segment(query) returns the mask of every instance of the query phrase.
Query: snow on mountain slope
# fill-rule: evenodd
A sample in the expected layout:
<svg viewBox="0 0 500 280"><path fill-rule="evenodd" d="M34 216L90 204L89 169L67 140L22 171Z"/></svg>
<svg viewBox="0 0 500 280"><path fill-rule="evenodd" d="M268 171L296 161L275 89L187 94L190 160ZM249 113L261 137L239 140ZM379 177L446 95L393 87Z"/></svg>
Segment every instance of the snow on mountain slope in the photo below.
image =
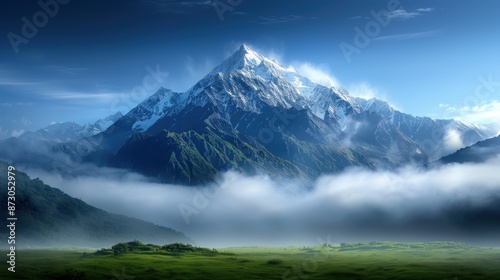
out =
<svg viewBox="0 0 500 280"><path fill-rule="evenodd" d="M286 67L274 60L269 59L255 51L246 45L242 46L188 90L182 93L178 93L162 88L131 111L117 122L115 128L115 145L125 142L134 132L146 132L155 134L166 129L200 129L209 124L207 117L213 114L228 124L232 122L240 130L240 121L232 117L237 114L269 112L269 108L305 110L312 113L309 121L305 117L301 125L323 122L315 127L324 127L323 132L329 132L328 136L318 134L317 138L343 139L350 143L349 148L366 147L380 155L388 152L388 148L392 149L392 154L405 153L409 159L411 154L421 155L422 151L428 153L433 152L429 147L442 149L446 145L446 136L450 127L450 121L436 120L411 116L395 110L386 103L379 100L365 100L351 96L348 91L340 87L326 87L313 82L296 71L292 66ZM484 135L477 129L452 121L458 131L472 140L480 140ZM428 144L429 135L439 135L432 146ZM178 121L182 120L188 115L190 125L179 125ZM368 114L370 111L384 118ZM362 132L350 131L362 128ZM384 141L392 143L390 148ZM265 116L271 120L274 115ZM320 120L312 120L313 115ZM369 125L378 126L372 129ZM312 127L307 128L312 131Z"/></svg>
<svg viewBox="0 0 500 280"><path fill-rule="evenodd" d="M285 67L275 60L268 59L244 44L236 52L222 63L211 71L211 74L221 73L228 73L238 71L240 71L248 76L252 77L252 71L258 76L268 80L277 77L283 78L288 82L292 84L299 93L308 98L317 85L297 72L293 66Z"/></svg>
<svg viewBox="0 0 500 280"><path fill-rule="evenodd" d="M329 118L335 119L340 125L341 129L345 129L345 124L348 116L361 113L361 107L356 102L354 98L345 91L334 88L329 88L319 85L312 92L310 108L314 114L322 119Z"/></svg>
<svg viewBox="0 0 500 280"><path fill-rule="evenodd" d="M71 122L65 122L63 123L57 123L36 131L34 132L26 132L19 136L19 139L24 140L41 140L59 142L65 142L76 141L84 138L93 136L101 132L100 130L92 125L87 125L81 126L75 123Z"/></svg>
<svg viewBox="0 0 500 280"><path fill-rule="evenodd" d="M311 109L319 118L324 118L323 111L330 110L334 119L343 119L346 113L359 111L359 107L347 92L339 89L329 89L314 83L297 72L292 66L286 67L273 60L266 58L246 45L242 45L236 52L226 59L192 87L184 93L177 93L162 88L131 111L124 118L133 131L146 131L156 122L163 117L178 113L189 105L202 107L209 103L215 105L227 120L236 107L251 112L260 112L263 105L286 108ZM330 105L335 103L338 109L334 110ZM316 101L325 103L317 106ZM349 104L352 108L347 108Z"/></svg>
<svg viewBox="0 0 500 280"><path fill-rule="evenodd" d="M423 147L426 153L430 155L434 159L438 158L453 150L467 146L492 136L491 131L484 127L465 124L459 121L453 120L448 120L432 119L428 117L419 117L403 113L395 109L387 102L374 98L367 100L360 98L355 98L363 110L377 113L383 116L395 125L399 130L418 143ZM453 142L456 142L458 146L449 147L452 140L451 137L456 138Z"/></svg>
<svg viewBox="0 0 500 280"><path fill-rule="evenodd" d="M100 130L100 131L104 131L107 129L122 117L123 117L123 114L120 112L118 112L114 114L105 118L99 120L94 123L94 126Z"/></svg>
<svg viewBox="0 0 500 280"><path fill-rule="evenodd" d="M118 115L95 124L96 131L86 128L92 136L102 127L112 124L105 132L89 140L81 140L91 153L85 158L90 161L130 169L155 177L162 178L167 182L202 182L213 179L216 174L231 168L248 172L263 169L278 176L288 176L302 172L304 176L311 180L322 174L336 172L352 166L362 166L368 168L392 168L406 164L427 162L429 155L444 153L453 146L457 133L465 143L485 136L481 129L454 121L415 117L399 112L385 102L376 99L368 100L353 97L343 87L327 87L313 82L299 73L292 67L286 67L273 60L267 58L243 44L239 49L185 92L180 93L161 88L113 124ZM55 149L62 154L79 155L79 143L67 144L47 147L51 151ZM72 138L62 134L58 139L63 141ZM75 130L68 126L66 133ZM41 154L40 159L45 160L45 154Z"/></svg>
<svg viewBox="0 0 500 280"><path fill-rule="evenodd" d="M244 44L236 52L225 60L194 86L189 91L187 103L203 106L209 102L221 108L228 106L238 107L248 111L259 112L262 103L272 106L281 106L285 108L303 108L307 102L303 94L311 92L315 85L311 82L297 73L293 67L285 67L272 60L268 59L254 51Z"/></svg>
<svg viewBox="0 0 500 280"><path fill-rule="evenodd" d="M182 94L174 92L168 89L160 88L159 90L136 107L119 120L120 123L126 122L130 127L127 126L125 129L129 129L136 132L145 131L159 119L164 115L169 113L174 107L180 103Z"/></svg>

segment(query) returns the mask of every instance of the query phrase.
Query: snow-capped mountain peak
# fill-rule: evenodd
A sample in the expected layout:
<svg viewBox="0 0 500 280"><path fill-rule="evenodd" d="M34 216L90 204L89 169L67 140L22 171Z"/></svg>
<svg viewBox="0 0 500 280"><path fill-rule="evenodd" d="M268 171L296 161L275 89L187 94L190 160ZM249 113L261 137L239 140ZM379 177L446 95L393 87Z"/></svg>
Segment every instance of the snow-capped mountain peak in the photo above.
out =
<svg viewBox="0 0 500 280"><path fill-rule="evenodd" d="M221 72L225 73L229 73L233 71L241 70L247 68L251 69L259 65L266 58L261 55L246 45L242 44L239 49L226 59L219 65L213 69L211 73L217 73Z"/></svg>
<svg viewBox="0 0 500 280"><path fill-rule="evenodd" d="M132 127L133 131L145 131L153 124L164 115L174 108L181 100L182 95L171 90L161 87L157 92L148 98L127 114L127 117L134 119L134 123Z"/></svg>
<svg viewBox="0 0 500 280"><path fill-rule="evenodd" d="M286 67L274 60L268 58L244 44L230 56L217 66L206 76L186 92L188 97L183 105L193 104L199 106L211 103L222 109L228 106L241 108L248 111L259 112L260 107L263 103L273 106L281 106L285 108L296 107L303 108L306 103L306 95L310 93L316 85L302 76L292 67Z"/></svg>
<svg viewBox="0 0 500 280"><path fill-rule="evenodd" d="M235 73L241 74L248 78L258 78L264 82L268 82L272 80L280 79L291 84L294 87L295 91L304 97L309 98L312 92L317 85L307 78L301 75L292 65L288 66L283 65L275 59L270 59L249 47L249 46L243 43L238 50L211 71L207 76L236 74Z"/></svg>
<svg viewBox="0 0 500 280"><path fill-rule="evenodd" d="M286 67L282 65L274 59L270 59L252 49L248 45L242 44L239 49L212 70L210 74L225 73L230 73L236 71L257 71L262 74L264 70L272 72L274 74L293 73L298 74L294 67L290 66Z"/></svg>

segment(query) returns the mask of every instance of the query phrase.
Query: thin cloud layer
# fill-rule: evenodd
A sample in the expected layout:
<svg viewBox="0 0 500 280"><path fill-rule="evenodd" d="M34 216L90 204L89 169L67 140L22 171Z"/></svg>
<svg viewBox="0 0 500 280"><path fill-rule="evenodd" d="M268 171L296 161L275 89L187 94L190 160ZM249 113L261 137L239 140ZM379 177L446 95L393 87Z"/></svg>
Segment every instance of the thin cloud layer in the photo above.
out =
<svg viewBox="0 0 500 280"><path fill-rule="evenodd" d="M369 99L374 98L384 99L384 97L379 96L381 95L379 91L368 83L364 82L363 82L349 86L348 91L354 96L369 100Z"/></svg>
<svg viewBox="0 0 500 280"><path fill-rule="evenodd" d="M72 178L63 178L33 170L29 174L40 177L48 183L97 207L113 212L143 219L182 231L202 245L211 246L314 244L317 238L330 235L333 243L381 240L417 241L433 241L440 240L461 241L485 245L500 245L498 241L500 212L498 206L500 202L500 158L485 163L475 164L449 165L430 170L408 166L395 171L371 171L360 169L352 169L337 175L326 175L317 180L311 189L298 183L287 180L275 180L265 176L248 177L234 172L225 173L218 183L198 188L152 183L140 175L112 169L92 169L92 175L84 175Z"/></svg>
<svg viewBox="0 0 500 280"><path fill-rule="evenodd" d="M404 20L415 18L415 17L424 15L426 13L433 11L433 9L431 8L420 8L414 11L408 11L402 8L392 11L387 13L386 16L391 19Z"/></svg>
<svg viewBox="0 0 500 280"><path fill-rule="evenodd" d="M407 33L390 35L386 36L380 36L373 39L379 41L386 40L408 40L422 38L431 37L435 36L440 33L439 32L438 30L431 30L433 31L419 32Z"/></svg>
<svg viewBox="0 0 500 280"><path fill-rule="evenodd" d="M327 87L338 87L340 84L334 76L330 72L327 68L322 66L318 66L308 63L300 63L296 68L299 73L313 82Z"/></svg>
<svg viewBox="0 0 500 280"><path fill-rule="evenodd" d="M444 152L447 153L451 153L465 146L462 140L462 135L456 129L450 128L448 128L444 136Z"/></svg>
<svg viewBox="0 0 500 280"><path fill-rule="evenodd" d="M488 100L469 105L465 104L464 106L455 106L447 104L439 104L440 109L444 110L447 116L467 123L473 123L478 124L489 125L497 129L498 133L500 133L500 101L496 100Z"/></svg>

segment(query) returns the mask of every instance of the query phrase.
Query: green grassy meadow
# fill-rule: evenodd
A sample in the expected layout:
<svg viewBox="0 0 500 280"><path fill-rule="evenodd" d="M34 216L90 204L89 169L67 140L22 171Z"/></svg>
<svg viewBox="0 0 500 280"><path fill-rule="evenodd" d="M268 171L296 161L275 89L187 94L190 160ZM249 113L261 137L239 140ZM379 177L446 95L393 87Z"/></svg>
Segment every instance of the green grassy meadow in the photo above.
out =
<svg viewBox="0 0 500 280"><path fill-rule="evenodd" d="M94 250L21 250L17 252L16 265L16 273L8 272L6 263L0 274L0 279L113 279L119 280L146 279L288 279L292 280L307 279L439 279L443 280L484 279L500 279L500 249L480 248L457 244L450 245L417 243L361 243L353 245L304 247L250 247L218 249L217 253L203 252L183 252L147 251L96 255ZM6 252L2 250L4 257Z"/></svg>

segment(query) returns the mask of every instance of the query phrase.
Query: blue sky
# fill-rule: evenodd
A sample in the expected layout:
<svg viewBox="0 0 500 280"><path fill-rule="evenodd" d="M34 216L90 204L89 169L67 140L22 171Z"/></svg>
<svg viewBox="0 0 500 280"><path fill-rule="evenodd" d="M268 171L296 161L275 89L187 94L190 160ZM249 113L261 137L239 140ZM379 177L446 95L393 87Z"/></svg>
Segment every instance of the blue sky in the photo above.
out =
<svg viewBox="0 0 500 280"><path fill-rule="evenodd" d="M301 1L295 0L266 1L256 0L203 0L199 1L143 0L102 1L92 0L42 0L41 3L57 3L57 7L48 5L53 12L44 18L44 9L35 1L20 0L3 6L0 16L0 26L4 35L0 41L0 139L46 126L52 122L73 121L81 124L91 122L120 110L124 113L162 86L179 91L185 91L244 42L286 65L294 65L299 71L339 83L356 95L378 97L411 114L444 118L454 117L465 121L487 124L500 120L500 39L498 35L500 2L491 0L477 1L416 1L374 0L370 1L332 0ZM29 23L38 23L37 31L23 29L23 16Z"/></svg>

